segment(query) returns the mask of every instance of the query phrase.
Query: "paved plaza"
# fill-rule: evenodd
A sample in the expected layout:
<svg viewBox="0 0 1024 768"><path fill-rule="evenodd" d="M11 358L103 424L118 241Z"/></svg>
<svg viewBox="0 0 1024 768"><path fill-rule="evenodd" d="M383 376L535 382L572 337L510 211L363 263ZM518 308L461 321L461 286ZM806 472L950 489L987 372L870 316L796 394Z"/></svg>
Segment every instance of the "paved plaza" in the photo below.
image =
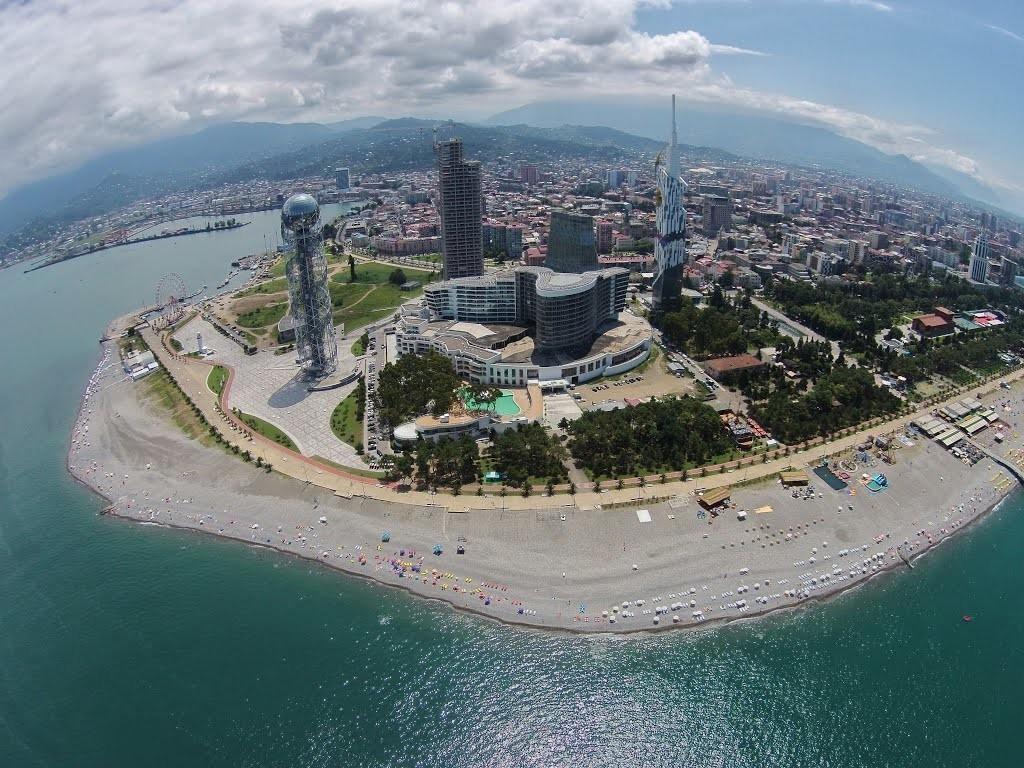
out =
<svg viewBox="0 0 1024 768"><path fill-rule="evenodd" d="M198 352L197 333L202 335L204 346L215 351L207 360L229 366L236 372L229 394L228 406L271 422L290 437L304 455L321 457L336 463L358 468L366 468L366 464L353 447L342 442L331 432L330 421L333 410L356 386L356 381L330 391L308 392L306 382L300 379L294 353L278 355L264 349L253 355L246 355L235 343L221 335L208 321L196 316L173 335L185 353ZM352 339L338 339L338 371L344 374L363 363L351 353Z"/></svg>

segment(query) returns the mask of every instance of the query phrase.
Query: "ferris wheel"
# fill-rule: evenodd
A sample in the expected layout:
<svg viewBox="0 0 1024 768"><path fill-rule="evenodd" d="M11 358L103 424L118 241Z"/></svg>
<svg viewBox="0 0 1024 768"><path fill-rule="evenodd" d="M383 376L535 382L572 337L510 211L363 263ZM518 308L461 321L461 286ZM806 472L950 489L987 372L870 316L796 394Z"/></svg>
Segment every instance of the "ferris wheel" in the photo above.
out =
<svg viewBox="0 0 1024 768"><path fill-rule="evenodd" d="M169 273L161 278L157 285L156 292L156 309L162 321L168 325L172 324L182 317L184 313L187 289L184 281L179 273Z"/></svg>

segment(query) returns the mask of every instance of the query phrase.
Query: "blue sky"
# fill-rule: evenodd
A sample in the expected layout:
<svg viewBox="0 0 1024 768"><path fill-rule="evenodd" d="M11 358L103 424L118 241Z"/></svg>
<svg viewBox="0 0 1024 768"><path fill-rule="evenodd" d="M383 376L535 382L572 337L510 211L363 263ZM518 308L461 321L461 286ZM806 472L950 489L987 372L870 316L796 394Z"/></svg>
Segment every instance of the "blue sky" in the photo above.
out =
<svg viewBox="0 0 1024 768"><path fill-rule="evenodd" d="M828 104L890 121L926 127L935 132L931 141L976 159L980 177L1024 187L1024 111L1021 82L1024 72L1024 2L1020 0L989 0L971 3L948 0L886 0L878 3L826 2L822 0L697 0L677 3L668 9L645 9L638 14L637 28L653 33L669 28L691 28L717 43L761 51L765 57L733 56L716 58L714 68L740 86Z"/></svg>

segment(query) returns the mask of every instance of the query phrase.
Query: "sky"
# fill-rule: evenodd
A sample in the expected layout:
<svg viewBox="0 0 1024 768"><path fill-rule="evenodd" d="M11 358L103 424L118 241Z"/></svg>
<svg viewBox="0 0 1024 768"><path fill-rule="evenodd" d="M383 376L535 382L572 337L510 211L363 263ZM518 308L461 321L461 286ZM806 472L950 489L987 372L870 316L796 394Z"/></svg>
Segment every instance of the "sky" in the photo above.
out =
<svg viewBox="0 0 1024 768"><path fill-rule="evenodd" d="M885 151L965 173L1024 202L1024 146L1019 138L1024 111L1019 83L1024 71L1024 0L448 0L0 0L0 147L0 196L21 184L73 167L100 153L232 120L329 121L369 114L477 119L536 100L677 92L685 102L748 110L827 128Z"/></svg>

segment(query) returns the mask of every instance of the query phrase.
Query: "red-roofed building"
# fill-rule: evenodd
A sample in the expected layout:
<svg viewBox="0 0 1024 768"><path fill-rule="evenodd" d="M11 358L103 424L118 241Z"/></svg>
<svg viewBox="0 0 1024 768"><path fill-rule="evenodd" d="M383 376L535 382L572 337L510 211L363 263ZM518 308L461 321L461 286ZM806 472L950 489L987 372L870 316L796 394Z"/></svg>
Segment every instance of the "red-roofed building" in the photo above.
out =
<svg viewBox="0 0 1024 768"><path fill-rule="evenodd" d="M928 338L949 334L953 332L953 323L938 314L926 314L914 318L912 322L912 329L923 337Z"/></svg>

